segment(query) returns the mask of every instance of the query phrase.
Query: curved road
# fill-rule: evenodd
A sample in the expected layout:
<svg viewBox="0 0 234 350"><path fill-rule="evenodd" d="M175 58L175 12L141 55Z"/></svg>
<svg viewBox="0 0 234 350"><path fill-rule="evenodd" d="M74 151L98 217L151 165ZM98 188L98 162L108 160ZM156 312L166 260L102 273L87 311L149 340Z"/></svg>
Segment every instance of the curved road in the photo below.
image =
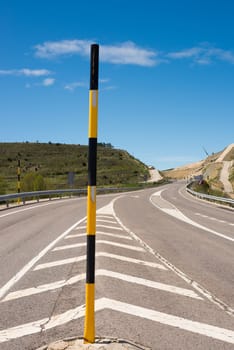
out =
<svg viewBox="0 0 234 350"><path fill-rule="evenodd" d="M169 185L130 193L98 196L96 252L96 335L123 338L139 343L154 350L160 349L234 349L234 322L233 318L234 300L234 218L233 211L200 201L187 194L183 183L179 182ZM86 198L45 202L28 206L0 211L0 350L24 349L32 350L58 339L83 335L84 309L86 234Z"/></svg>

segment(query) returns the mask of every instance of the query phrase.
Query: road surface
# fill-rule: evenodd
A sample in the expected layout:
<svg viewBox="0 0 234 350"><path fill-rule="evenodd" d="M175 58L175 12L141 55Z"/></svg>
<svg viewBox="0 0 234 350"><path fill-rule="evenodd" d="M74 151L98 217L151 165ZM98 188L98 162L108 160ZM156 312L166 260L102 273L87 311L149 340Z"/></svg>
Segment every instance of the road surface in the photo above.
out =
<svg viewBox="0 0 234 350"><path fill-rule="evenodd" d="M234 218L233 211L200 201L192 197L184 189L184 183L178 183L130 193L98 196L97 202L96 273L96 336L108 336L127 339L155 350L208 349L234 349L234 259L233 255L234 235ZM79 198L46 202L7 210L0 212L0 350L33 350L50 342L67 337L83 335L85 289L86 219L86 198Z"/></svg>

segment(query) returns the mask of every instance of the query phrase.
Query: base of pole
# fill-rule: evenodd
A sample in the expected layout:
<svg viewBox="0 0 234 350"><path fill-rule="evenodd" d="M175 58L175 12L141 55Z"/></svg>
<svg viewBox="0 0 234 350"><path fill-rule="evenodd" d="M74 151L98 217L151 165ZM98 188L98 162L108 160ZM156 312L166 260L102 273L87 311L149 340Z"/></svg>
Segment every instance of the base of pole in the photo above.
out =
<svg viewBox="0 0 234 350"><path fill-rule="evenodd" d="M62 340L57 341L45 346L39 348L36 350L59 350L63 349L70 350L80 350L84 349L89 350L94 350L98 349L103 350L152 350L152 348L146 347L139 344L136 344L130 341L124 339L120 339L108 337L103 337L95 338L95 344L84 344L84 341L82 337L78 337L76 338L69 338Z"/></svg>

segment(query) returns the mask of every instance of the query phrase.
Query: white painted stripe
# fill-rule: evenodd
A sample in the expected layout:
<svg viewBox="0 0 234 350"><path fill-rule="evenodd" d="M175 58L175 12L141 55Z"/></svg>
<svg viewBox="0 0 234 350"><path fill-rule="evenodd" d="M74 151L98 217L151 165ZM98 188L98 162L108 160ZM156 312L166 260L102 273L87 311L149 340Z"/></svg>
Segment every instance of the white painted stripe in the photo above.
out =
<svg viewBox="0 0 234 350"><path fill-rule="evenodd" d="M65 237L64 239L68 239L75 238L84 237L88 235L85 233L80 233L78 234L72 234Z"/></svg>
<svg viewBox="0 0 234 350"><path fill-rule="evenodd" d="M115 218L113 216L113 214L109 215L104 215L98 214L98 211L97 214L97 218L102 218L111 219Z"/></svg>
<svg viewBox="0 0 234 350"><path fill-rule="evenodd" d="M86 246L86 243L75 243L77 244L65 245L57 247L56 247L51 251L58 251L63 250L76 248Z"/></svg>
<svg viewBox="0 0 234 350"><path fill-rule="evenodd" d="M86 231L87 226L86 225L84 226L80 226L74 229L76 230L80 230L81 228L81 230L85 229Z"/></svg>
<svg viewBox="0 0 234 350"><path fill-rule="evenodd" d="M19 299L20 298L29 296L46 292L60 288L77 283L78 282L85 279L86 275L86 274L82 273L84 274L76 275L67 280L64 280L56 281L52 283L41 285L34 287L21 290L9 293L1 302L5 302L11 300Z"/></svg>
<svg viewBox="0 0 234 350"><path fill-rule="evenodd" d="M211 220L216 220L218 222L233 226L234 226L234 224L230 223L225 220L223 220L212 217L199 213L195 213L195 215L210 219Z"/></svg>
<svg viewBox="0 0 234 350"><path fill-rule="evenodd" d="M113 278L124 281L124 282L136 284L168 292L175 294L184 296L196 299L203 300L201 297L196 294L193 290L187 289L182 288L166 284L144 279L129 275L123 274L116 272L103 269L98 269L95 274L97 276L101 276ZM82 274L76 275L72 277L67 280L62 280L53 282L48 284L40 285L36 287L33 287L9 293L1 302L5 302L11 300L13 300L50 291L55 290L62 287L74 284L82 280L84 280L86 275L84 273Z"/></svg>
<svg viewBox="0 0 234 350"><path fill-rule="evenodd" d="M128 235L121 235L117 234L109 233L102 231L98 231L96 232L98 236L99 234L108 236L116 238L124 239L128 240L132 240L132 238Z"/></svg>
<svg viewBox="0 0 234 350"><path fill-rule="evenodd" d="M97 217L96 221L99 222L103 222L116 224L116 221L114 220L108 220Z"/></svg>
<svg viewBox="0 0 234 350"><path fill-rule="evenodd" d="M33 334L39 333L58 326L65 324L70 321L84 317L85 313L85 305L81 305L73 309L71 309L61 314L53 316L50 318L46 318L36 321L29 323L24 324L4 330L0 331L0 343L6 342L14 339ZM96 305L97 307L96 311L102 308L102 304Z"/></svg>
<svg viewBox="0 0 234 350"><path fill-rule="evenodd" d="M110 215L114 216L113 215L112 200L109 204L99 209L97 212L98 215Z"/></svg>
<svg viewBox="0 0 234 350"><path fill-rule="evenodd" d="M114 242L103 240L97 240L96 243L99 244L105 244L118 247L129 249L131 250L144 252L145 251L144 248L143 248L136 246L122 244ZM79 247L86 246L86 243L75 243L77 244L66 245L60 246L53 249L53 251L58 251L62 250L71 249Z"/></svg>
<svg viewBox="0 0 234 350"><path fill-rule="evenodd" d="M146 266L160 269L166 271L168 270L164 265L147 261L140 260L123 256L104 252L99 252L97 253L96 254L96 258L100 257L104 257L128 262ZM35 271L48 268L55 267L68 264L74 263L86 260L86 255L83 255L83 256L58 260L42 264L37 265L34 269L34 271Z"/></svg>
<svg viewBox="0 0 234 350"><path fill-rule="evenodd" d="M206 297L209 301L213 303L228 314L232 316L234 315L234 309L232 308L209 291L203 286L194 280L192 279L186 274L175 266L160 254L152 248L133 232L126 227L117 216L113 210L114 215L119 224L123 227L124 230L130 234L132 238L141 244L141 246L145 248L145 250L149 252L165 265L172 271L194 288L201 294ZM120 197L116 197L112 202L112 206L113 208L113 203Z"/></svg>
<svg viewBox="0 0 234 350"><path fill-rule="evenodd" d="M106 298L102 298L95 301L95 311L97 312L105 309L109 309L115 311L150 320L168 326L170 326L208 337L214 339L232 344L234 344L234 331L207 324L160 312L154 310L141 307L111 299ZM63 325L71 321L84 317L85 313L85 305L81 305L73 309L71 309L61 314L39 320L3 330L0 331L0 343L6 342L21 337L46 331L55 327Z"/></svg>
<svg viewBox="0 0 234 350"><path fill-rule="evenodd" d="M50 262L37 265L34 269L34 271L35 271L48 268L55 267L68 264L79 262L86 260L86 255L83 255L83 256L58 260Z"/></svg>
<svg viewBox="0 0 234 350"><path fill-rule="evenodd" d="M97 224L96 228L97 227L102 227L110 229L118 230L123 231L123 230L121 227L109 226L110 225L106 226L108 225Z"/></svg>
<svg viewBox="0 0 234 350"><path fill-rule="evenodd" d="M97 243L105 244L114 246L127 249L140 252L145 252L144 248L137 246L127 245L114 242L112 242L104 240L97 240Z"/></svg>
<svg viewBox="0 0 234 350"><path fill-rule="evenodd" d="M178 209L174 206L174 205L160 197L162 190L158 192L154 193L150 198L150 202L156 207L167 214L172 216L176 218L193 226L213 234L219 237L223 238L232 242L234 242L234 238L232 238L223 234L208 228L204 226L199 224L187 217ZM165 206L168 206L164 208L161 207L162 204L160 202L160 206L156 204L153 200L153 197L158 196L162 199L161 200L165 202Z"/></svg>
<svg viewBox="0 0 234 350"><path fill-rule="evenodd" d="M100 300L106 308L139 317L160 323L161 324L167 325L184 330L197 334L198 334L229 343L234 344L234 331L203 323L190 320L180 317L160 312L154 310L141 307L129 304L114 300L104 298ZM99 307L99 303L97 306Z"/></svg>
<svg viewBox="0 0 234 350"><path fill-rule="evenodd" d="M140 260L138 259L131 258L119 255L103 252L95 254L98 257L105 257L115 259L122 261L124 261L137 264L146 266L160 269L165 271L169 271L168 270L164 265L147 261Z"/></svg>
<svg viewBox="0 0 234 350"><path fill-rule="evenodd" d="M48 203L42 204L32 204L32 206L26 208L20 209L20 206L18 210L12 211L9 212L4 214L0 215L0 218L16 214L26 211L27 211L51 205L65 202L68 199L61 200L60 198L59 202L55 200ZM77 200L77 198L69 198L69 200Z"/></svg>
<svg viewBox="0 0 234 350"><path fill-rule="evenodd" d="M118 238L129 240L131 240L133 239L129 236L115 234L102 231L97 231L96 234L99 235L99 234L108 236ZM82 236L87 236L87 234L85 233L81 234L73 234L65 237L65 239L75 238L84 237Z"/></svg>
<svg viewBox="0 0 234 350"><path fill-rule="evenodd" d="M208 218L208 216L200 213L195 213L195 215L200 216L206 218Z"/></svg>
<svg viewBox="0 0 234 350"><path fill-rule="evenodd" d="M68 234L78 225L86 219L86 217L77 222L69 228L58 237L45 248L28 263L0 289L0 299L7 293L9 289L25 275L36 263L39 259L40 259L50 250L64 237Z"/></svg>
<svg viewBox="0 0 234 350"><path fill-rule="evenodd" d="M112 271L100 269L96 271L96 276L104 276L114 278L130 283L141 285L152 288L180 295L196 299L203 300L201 297L196 294L193 290L187 289L182 288L166 284L148 280L133 276L119 273Z"/></svg>

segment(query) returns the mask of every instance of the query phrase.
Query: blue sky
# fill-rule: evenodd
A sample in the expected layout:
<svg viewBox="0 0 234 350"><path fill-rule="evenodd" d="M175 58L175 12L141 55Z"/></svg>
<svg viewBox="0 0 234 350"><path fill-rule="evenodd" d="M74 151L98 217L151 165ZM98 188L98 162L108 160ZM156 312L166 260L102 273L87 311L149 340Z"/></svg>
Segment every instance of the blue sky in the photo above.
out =
<svg viewBox="0 0 234 350"><path fill-rule="evenodd" d="M0 142L31 141L88 144L89 51L91 43L98 43L100 47L98 141L109 142L117 148L125 149L140 160L159 169L165 169L200 160L205 157L203 146L210 153L221 150L234 141L234 0L103 0L96 1L62 0L24 0L20 1L0 0L0 119L1 123Z"/></svg>

